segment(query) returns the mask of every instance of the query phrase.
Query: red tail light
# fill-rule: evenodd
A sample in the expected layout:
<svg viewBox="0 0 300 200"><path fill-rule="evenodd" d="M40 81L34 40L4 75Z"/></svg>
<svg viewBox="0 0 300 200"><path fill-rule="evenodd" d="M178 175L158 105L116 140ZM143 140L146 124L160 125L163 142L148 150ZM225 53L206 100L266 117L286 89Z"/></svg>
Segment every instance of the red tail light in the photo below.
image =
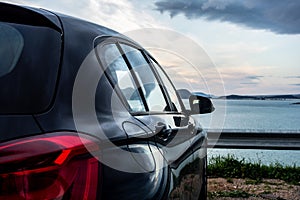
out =
<svg viewBox="0 0 300 200"><path fill-rule="evenodd" d="M98 188L99 170L99 163L97 159L89 154L89 152L99 150L95 139L89 136L75 133L64 132L62 133L51 133L12 141L0 144L0 199L4 199L8 200L15 199L66 199L96 199L96 192Z"/></svg>

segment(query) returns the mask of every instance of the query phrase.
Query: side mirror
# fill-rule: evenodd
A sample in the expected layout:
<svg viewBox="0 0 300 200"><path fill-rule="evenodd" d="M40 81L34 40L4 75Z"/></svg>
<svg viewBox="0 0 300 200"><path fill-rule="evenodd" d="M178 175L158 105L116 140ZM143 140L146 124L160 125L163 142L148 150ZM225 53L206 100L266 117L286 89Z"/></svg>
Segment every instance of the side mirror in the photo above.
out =
<svg viewBox="0 0 300 200"><path fill-rule="evenodd" d="M198 95L192 95L189 98L190 109L191 108L190 114L201 114L212 113L215 109L212 102L209 98Z"/></svg>

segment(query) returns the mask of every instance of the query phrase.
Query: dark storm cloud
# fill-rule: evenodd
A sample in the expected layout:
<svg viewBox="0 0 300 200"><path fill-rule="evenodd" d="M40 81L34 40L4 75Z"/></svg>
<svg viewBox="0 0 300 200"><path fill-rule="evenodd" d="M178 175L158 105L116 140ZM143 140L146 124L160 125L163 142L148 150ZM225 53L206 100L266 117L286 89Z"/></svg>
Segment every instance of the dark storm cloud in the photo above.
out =
<svg viewBox="0 0 300 200"><path fill-rule="evenodd" d="M208 20L218 20L246 26L255 29L260 29L269 30L273 32L284 34L300 34L300 1L296 0L219 0L193 0L189 1L183 0L160 0L155 3L156 9L162 12L168 12L172 18L173 17L179 14L184 14L188 19L201 18Z"/></svg>

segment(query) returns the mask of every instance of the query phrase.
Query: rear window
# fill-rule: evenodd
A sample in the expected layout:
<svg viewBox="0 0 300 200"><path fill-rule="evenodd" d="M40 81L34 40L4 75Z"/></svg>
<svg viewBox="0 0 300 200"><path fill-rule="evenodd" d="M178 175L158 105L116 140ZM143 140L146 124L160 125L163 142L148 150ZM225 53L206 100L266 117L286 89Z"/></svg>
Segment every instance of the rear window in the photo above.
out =
<svg viewBox="0 0 300 200"><path fill-rule="evenodd" d="M0 114L27 114L40 113L46 110L51 103L55 90L60 57L61 39L60 33L50 28L46 27L35 26L19 24L0 22L0 107Z"/></svg>

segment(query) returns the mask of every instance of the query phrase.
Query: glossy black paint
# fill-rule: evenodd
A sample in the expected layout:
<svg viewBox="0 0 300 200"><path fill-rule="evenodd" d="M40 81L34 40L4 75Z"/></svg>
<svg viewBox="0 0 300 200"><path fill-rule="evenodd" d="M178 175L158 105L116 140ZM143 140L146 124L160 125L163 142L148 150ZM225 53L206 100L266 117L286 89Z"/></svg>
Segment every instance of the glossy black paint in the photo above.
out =
<svg viewBox="0 0 300 200"><path fill-rule="evenodd" d="M101 76L97 85L95 97L97 121L91 120L88 112L76 117L82 118L86 123L82 123L79 127L75 124L72 107L74 84L79 70L83 62L96 46L107 37L112 37L116 40L123 40L143 50L138 44L114 31L104 27L67 16L38 9L11 5L0 3L0 19L5 22L25 24L31 23L35 26L47 26L61 33L59 70L56 75L56 84L51 103L44 112L37 113L0 115L0 141L5 141L17 138L57 131L75 131L87 133L96 136L103 145L100 147L103 160L107 156L116 156L115 160L119 160L114 148L105 148L105 143L111 141L119 148L132 153L132 158L128 158L129 165L135 165L146 171L137 173L124 172L113 168L103 163L101 169L99 192L96 196L101 199L206 199L206 179L205 175L206 167L206 133L202 130L201 126L193 116L186 114L190 112L172 113L157 113L131 114L124 105L124 100L120 95L112 99L115 94L115 87L106 75ZM86 80L86 86L90 85L89 81L97 78L97 74L102 73L101 62L93 57L89 60L90 78ZM134 153L147 152L149 157L142 163L134 159ZM102 139L98 130L99 125L107 137ZM127 165L120 161L119 165ZM113 108L112 105L120 105Z"/></svg>
<svg viewBox="0 0 300 200"><path fill-rule="evenodd" d="M203 114L212 113L215 109L211 101L208 97L204 97L199 95L192 95L189 97L189 101L191 109L191 114Z"/></svg>

